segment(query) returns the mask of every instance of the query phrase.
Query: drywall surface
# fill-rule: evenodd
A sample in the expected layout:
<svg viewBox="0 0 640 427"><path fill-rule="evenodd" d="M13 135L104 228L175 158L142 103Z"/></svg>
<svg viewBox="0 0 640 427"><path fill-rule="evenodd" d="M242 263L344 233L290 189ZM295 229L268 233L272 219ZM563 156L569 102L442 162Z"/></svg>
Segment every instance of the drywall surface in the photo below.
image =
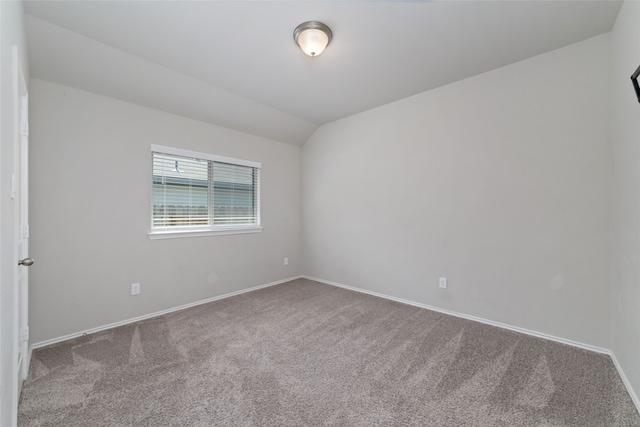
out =
<svg viewBox="0 0 640 427"><path fill-rule="evenodd" d="M306 275L512 325L599 347L609 346L609 247L608 232L609 162L608 139L609 39L607 34L319 127L303 148L303 247ZM446 291L437 287L440 275L449 278Z"/></svg>
<svg viewBox="0 0 640 427"><path fill-rule="evenodd" d="M26 14L30 51L30 59L33 77L77 88L202 121L301 146L317 127L315 124L173 70L36 18ZM127 70L121 74L115 70Z"/></svg>
<svg viewBox="0 0 640 427"><path fill-rule="evenodd" d="M301 147L269 140L32 78L31 144L32 254L39 264L31 272L31 325L32 344L96 327L298 275L301 271ZM262 233L153 240L148 238L151 214L151 143L253 161L261 162L261 216L263 229ZM141 283L141 295L130 296L131 283ZM289 266L283 266L283 257L289 257Z"/></svg>
<svg viewBox="0 0 640 427"><path fill-rule="evenodd" d="M24 32L23 13L23 2L10 2L0 1L0 101L0 153L0 316L0 425L7 426L15 424L15 416L17 409L17 400L14 395L14 390L17 385L18 378L16 372L17 356L17 330L14 301L14 284L16 263L14 226L15 228L14 201L10 198L11 190L11 176L14 172L14 136L16 132L14 120L17 114L14 102L14 71L13 46L17 46L19 60L23 73L28 76L27 49Z"/></svg>
<svg viewBox="0 0 640 427"><path fill-rule="evenodd" d="M640 298L640 107L629 78L640 64L640 2L628 1L623 4L611 36L612 47L611 94L612 191L612 212L611 323L611 348L623 369L637 396L640 392L640 313L638 306Z"/></svg>

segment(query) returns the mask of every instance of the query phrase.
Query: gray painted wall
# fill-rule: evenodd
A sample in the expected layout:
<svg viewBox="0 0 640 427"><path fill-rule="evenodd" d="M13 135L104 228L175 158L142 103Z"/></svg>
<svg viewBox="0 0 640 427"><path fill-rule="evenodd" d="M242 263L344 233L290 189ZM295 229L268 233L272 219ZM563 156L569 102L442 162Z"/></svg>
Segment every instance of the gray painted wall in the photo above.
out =
<svg viewBox="0 0 640 427"><path fill-rule="evenodd" d="M611 285L611 347L636 393L640 393L640 311L638 307L640 300L640 107L634 93L629 77L640 64L640 3L627 1L623 5L612 33L612 45L613 59L611 87L612 198L612 252Z"/></svg>
<svg viewBox="0 0 640 427"><path fill-rule="evenodd" d="M31 271L31 342L35 343L165 309L295 276L301 274L301 147L269 140L39 80L31 79L31 195L33 201L31 215L31 254L38 262ZM158 240L149 240L151 184L151 143L261 162L261 216L264 229L261 233ZM141 296L130 296L130 283L141 282ZM289 257L289 266L283 266L283 257Z"/></svg>
<svg viewBox="0 0 640 427"><path fill-rule="evenodd" d="M307 275L602 347L609 347L609 116L609 34L604 35L319 127L303 148L303 243ZM449 277L449 289L438 289L438 276Z"/></svg>
<svg viewBox="0 0 640 427"><path fill-rule="evenodd" d="M14 357L16 350L16 331L14 303L14 277L17 259L15 254L14 225L14 204L11 198L11 178L14 168L14 119L16 112L14 108L13 59L12 46L18 46L20 61L25 76L29 75L27 47L25 41L23 17L23 6L21 2L0 1L0 98L1 102L0 131L0 288L0 425L5 426L12 425L12 413L17 402L13 399L14 373L17 362Z"/></svg>

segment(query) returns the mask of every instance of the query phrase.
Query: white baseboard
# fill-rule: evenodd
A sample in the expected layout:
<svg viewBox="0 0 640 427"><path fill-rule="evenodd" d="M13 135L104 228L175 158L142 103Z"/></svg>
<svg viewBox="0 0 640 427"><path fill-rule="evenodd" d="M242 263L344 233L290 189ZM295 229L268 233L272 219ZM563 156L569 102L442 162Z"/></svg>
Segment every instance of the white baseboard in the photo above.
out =
<svg viewBox="0 0 640 427"><path fill-rule="evenodd" d="M610 356L628 392L639 413L640 411L640 400L633 389L633 388L617 359L613 351L610 351Z"/></svg>
<svg viewBox="0 0 640 427"><path fill-rule="evenodd" d="M30 348L31 352L36 349L48 346L71 339L101 331L110 329L147 319L167 314L173 312L215 301L231 297L264 288L280 284L304 277L302 276L296 276L253 287L230 293L213 297L155 312L121 321L81 331L55 338L33 344Z"/></svg>
<svg viewBox="0 0 640 427"><path fill-rule="evenodd" d="M403 299L371 291L305 275L301 276L306 279L366 294L387 299L401 303L418 307L469 320L474 321L528 335L553 341L586 350L610 356L628 392L639 413L640 411L640 401L613 352L611 350L555 336L486 319L432 306Z"/></svg>

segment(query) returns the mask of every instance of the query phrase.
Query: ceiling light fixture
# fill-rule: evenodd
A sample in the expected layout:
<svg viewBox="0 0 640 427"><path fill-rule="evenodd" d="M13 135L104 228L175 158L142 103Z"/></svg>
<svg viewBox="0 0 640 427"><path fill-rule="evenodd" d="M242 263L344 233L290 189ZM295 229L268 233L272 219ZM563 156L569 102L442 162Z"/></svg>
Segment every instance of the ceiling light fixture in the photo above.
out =
<svg viewBox="0 0 640 427"><path fill-rule="evenodd" d="M320 55L325 49L332 39L332 30L326 25L317 21L309 21L298 25L294 31L293 36L295 41L305 54L314 57Z"/></svg>

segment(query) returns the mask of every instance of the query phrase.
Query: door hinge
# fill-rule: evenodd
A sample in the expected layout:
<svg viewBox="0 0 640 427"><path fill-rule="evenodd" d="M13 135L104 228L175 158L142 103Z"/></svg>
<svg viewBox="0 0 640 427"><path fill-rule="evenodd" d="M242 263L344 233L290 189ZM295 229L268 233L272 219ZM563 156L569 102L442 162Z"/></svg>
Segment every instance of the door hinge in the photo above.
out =
<svg viewBox="0 0 640 427"><path fill-rule="evenodd" d="M24 225L23 230L23 238L29 238L29 225Z"/></svg>
<svg viewBox="0 0 640 427"><path fill-rule="evenodd" d="M25 341L29 340L29 327L25 327L23 330L23 333L22 340Z"/></svg>
<svg viewBox="0 0 640 427"><path fill-rule="evenodd" d="M29 134L29 123L27 122L23 122L22 125L22 135L24 136L28 136Z"/></svg>

